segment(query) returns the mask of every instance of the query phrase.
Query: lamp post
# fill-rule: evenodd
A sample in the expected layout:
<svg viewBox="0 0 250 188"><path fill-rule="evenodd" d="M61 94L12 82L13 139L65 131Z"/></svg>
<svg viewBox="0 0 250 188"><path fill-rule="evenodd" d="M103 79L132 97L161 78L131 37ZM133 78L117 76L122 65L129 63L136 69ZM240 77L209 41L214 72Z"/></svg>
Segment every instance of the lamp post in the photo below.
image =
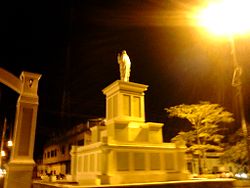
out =
<svg viewBox="0 0 250 188"><path fill-rule="evenodd" d="M250 32L250 15L247 9L250 5L250 0L221 0L213 3L207 4L204 9L199 10L196 14L196 23L201 26L205 28L209 31L217 35L224 36L228 37L230 43L231 49L231 53L233 60L234 71L232 81L232 86L235 87L236 91L237 100L240 114L241 126L244 137L246 141L246 146L248 161L248 167L250 171L250 139L246 121L244 108L244 104L242 90L242 78L241 80L242 72L242 68L238 61L236 52L235 43L234 39L235 35L241 35Z"/></svg>
<svg viewBox="0 0 250 188"><path fill-rule="evenodd" d="M230 39L232 58L233 56L234 70L232 81L232 86L235 87L236 91L236 95L239 106L240 116L241 123L241 127L244 138L246 142L246 146L248 161L247 165L248 167L248 172L250 169L250 142L249 131L247 125L246 119L245 117L244 102L242 90L242 82L241 78L242 72L242 68L238 61L236 53L235 46L234 38L232 36Z"/></svg>
<svg viewBox="0 0 250 188"><path fill-rule="evenodd" d="M3 132L2 133L1 145L0 150L1 150L0 159L0 168L2 168L2 157L6 156L5 155L5 151L3 150L4 148L4 141L6 129L7 121L6 117L4 120Z"/></svg>
<svg viewBox="0 0 250 188"><path fill-rule="evenodd" d="M242 82L241 78L242 72L242 68L238 62L237 56L236 55L234 38L232 36L230 39L232 58L233 56L234 69L232 81L232 86L236 88L236 95L238 99L240 114L241 122L241 126L244 137L247 137L248 135L247 123L246 122L243 98L242 89Z"/></svg>

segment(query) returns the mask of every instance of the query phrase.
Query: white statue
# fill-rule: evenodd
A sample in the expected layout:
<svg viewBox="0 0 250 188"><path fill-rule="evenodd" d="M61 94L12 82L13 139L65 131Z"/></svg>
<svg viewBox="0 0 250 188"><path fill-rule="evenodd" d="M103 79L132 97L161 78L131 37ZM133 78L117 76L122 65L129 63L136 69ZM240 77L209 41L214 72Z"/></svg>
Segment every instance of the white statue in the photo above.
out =
<svg viewBox="0 0 250 188"><path fill-rule="evenodd" d="M120 65L120 78L122 81L129 82L130 72L131 63L129 57L124 49L121 53L118 53L118 58L117 56L119 67Z"/></svg>

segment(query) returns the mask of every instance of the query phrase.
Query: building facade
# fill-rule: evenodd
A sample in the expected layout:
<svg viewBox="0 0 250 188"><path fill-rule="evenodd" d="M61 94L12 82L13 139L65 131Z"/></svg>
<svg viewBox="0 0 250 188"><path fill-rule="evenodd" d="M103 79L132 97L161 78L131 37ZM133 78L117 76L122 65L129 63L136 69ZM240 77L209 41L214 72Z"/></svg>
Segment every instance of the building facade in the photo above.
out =
<svg viewBox="0 0 250 188"><path fill-rule="evenodd" d="M86 145L90 142L91 138L91 133L89 128L96 125L96 124L100 124L102 123L102 119L93 119L95 120L91 120L86 123L82 123L74 127L66 132L66 133L59 137L51 139L48 144L44 147L43 152L43 158L41 163L37 165L37 176L39 177L43 175L63 175L70 174L71 168L71 158L70 153L72 146L82 146Z"/></svg>
<svg viewBox="0 0 250 188"><path fill-rule="evenodd" d="M219 152L213 151L215 152L206 152L206 154L205 163L203 158L202 160L201 158L202 168L203 166L205 171L202 173L209 174L219 174L223 172L231 172L236 173L236 169L234 165L234 164L231 163L223 164L221 160L220 159L221 155L223 155L223 152ZM192 154L188 153L187 154L187 167L191 174L199 174L199 161L198 156L193 156Z"/></svg>

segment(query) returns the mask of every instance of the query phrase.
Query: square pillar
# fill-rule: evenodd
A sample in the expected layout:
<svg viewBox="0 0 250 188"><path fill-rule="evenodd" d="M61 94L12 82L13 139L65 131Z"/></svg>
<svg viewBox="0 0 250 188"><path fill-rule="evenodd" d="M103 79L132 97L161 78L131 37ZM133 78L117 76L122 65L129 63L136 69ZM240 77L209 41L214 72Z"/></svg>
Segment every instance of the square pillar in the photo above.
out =
<svg viewBox="0 0 250 188"><path fill-rule="evenodd" d="M115 120L120 121L128 121L141 122L145 122L145 116L144 93L147 89L148 86L146 85L130 82L126 82L119 80L117 80L101 91L106 95L106 116L107 124L109 124L109 121Z"/></svg>
<svg viewBox="0 0 250 188"><path fill-rule="evenodd" d="M22 188L26 188L31 187L33 167L35 163L33 159L33 155L35 136L36 124L38 104L38 96L37 94L38 82L41 76L42 75L26 72L22 72L20 78L22 85L20 95L17 102L14 132L13 139L13 145L11 153L10 161L7 167L7 174L4 185L4 188L11 188L15 187Z"/></svg>
<svg viewBox="0 0 250 188"><path fill-rule="evenodd" d="M107 134L110 140L127 141L129 137L128 132L129 122L141 123L145 123L145 116L144 93L147 89L148 86L146 85L130 82L126 82L119 80L117 80L101 91L106 95L106 118Z"/></svg>

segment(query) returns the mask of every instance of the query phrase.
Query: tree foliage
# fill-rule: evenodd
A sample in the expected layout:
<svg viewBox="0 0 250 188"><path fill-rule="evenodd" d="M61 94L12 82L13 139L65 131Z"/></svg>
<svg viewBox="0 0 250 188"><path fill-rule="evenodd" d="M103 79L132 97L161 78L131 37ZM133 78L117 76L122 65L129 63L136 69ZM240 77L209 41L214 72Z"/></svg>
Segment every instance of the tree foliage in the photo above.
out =
<svg viewBox="0 0 250 188"><path fill-rule="evenodd" d="M188 120L191 124L192 130L185 132L179 132L178 135L173 138L172 141L177 142L181 142L185 141L188 147L187 151L188 151L194 155L198 155L199 159L199 165L200 173L202 173L202 168L205 168L206 164L205 163L206 151L210 150L214 150L219 151L223 149L220 143L224 136L220 134L220 130L222 130L221 123L230 123L234 121L233 114L227 111L222 107L218 104L212 104L208 102L201 102L198 104L194 104L188 105L182 104L177 106L171 107L166 109L170 117L176 117ZM201 166L201 158L203 158L203 166Z"/></svg>
<svg viewBox="0 0 250 188"><path fill-rule="evenodd" d="M222 163L233 163L238 171L244 171L249 170L248 167L248 154L246 148L247 147L247 143L245 138L243 134L241 129L235 133L230 137L233 139L232 142L237 144L228 144L226 148L225 149L224 153L221 157L220 160L221 158Z"/></svg>

